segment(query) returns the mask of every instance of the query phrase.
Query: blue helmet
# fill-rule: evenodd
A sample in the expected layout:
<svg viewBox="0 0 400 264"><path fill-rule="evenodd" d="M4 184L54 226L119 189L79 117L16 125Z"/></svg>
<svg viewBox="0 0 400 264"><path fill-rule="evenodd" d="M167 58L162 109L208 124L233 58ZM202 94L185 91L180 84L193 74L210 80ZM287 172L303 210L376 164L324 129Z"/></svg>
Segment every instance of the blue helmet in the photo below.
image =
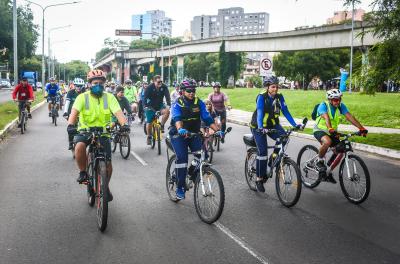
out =
<svg viewBox="0 0 400 264"><path fill-rule="evenodd" d="M273 76L268 76L270 77L266 77L263 82L263 86L266 87L272 84L279 84L279 81L277 77Z"/></svg>

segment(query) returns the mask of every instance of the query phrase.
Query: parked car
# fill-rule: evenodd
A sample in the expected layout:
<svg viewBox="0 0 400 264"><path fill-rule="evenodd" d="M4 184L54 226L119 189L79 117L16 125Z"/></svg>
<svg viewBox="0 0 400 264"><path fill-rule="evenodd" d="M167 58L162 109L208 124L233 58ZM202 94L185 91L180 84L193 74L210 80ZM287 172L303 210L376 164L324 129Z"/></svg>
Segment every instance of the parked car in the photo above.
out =
<svg viewBox="0 0 400 264"><path fill-rule="evenodd" d="M11 88L11 84L9 80L5 79L0 79L0 88Z"/></svg>

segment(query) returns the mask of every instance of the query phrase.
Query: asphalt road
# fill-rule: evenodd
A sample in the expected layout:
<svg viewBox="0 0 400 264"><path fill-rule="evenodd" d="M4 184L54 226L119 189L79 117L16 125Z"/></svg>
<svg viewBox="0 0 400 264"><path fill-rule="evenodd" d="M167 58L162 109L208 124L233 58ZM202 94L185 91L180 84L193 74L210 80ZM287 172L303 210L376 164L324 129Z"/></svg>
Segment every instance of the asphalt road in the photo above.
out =
<svg viewBox="0 0 400 264"><path fill-rule="evenodd" d="M292 209L284 208L278 201L272 181L267 183L267 194L260 194L249 190L244 178L244 166L245 150L241 134L248 133L248 128L235 125L220 152L215 154L215 167L223 177L226 193L225 209L218 223L213 225L204 224L198 217L193 206L192 191L187 195L187 199L177 204L169 201L165 188L166 153L160 156L146 146L142 128L134 124L132 142L133 150L147 165L141 163L131 155L128 160L123 160L118 151L113 157L114 174L110 185L115 200L110 203L109 224L105 233L97 231L95 210L87 205L85 188L75 182L78 172L67 146L66 122L61 119L59 127L52 126L44 107L34 113L26 134L13 133L6 141L0 144L0 263L193 263L387 263L400 263L400 191L400 162L360 153L370 170L372 187L369 199L360 206L351 205L343 196L338 185L323 183L315 190L303 189L299 203ZM301 146L312 141L293 137L289 147L289 154L295 157Z"/></svg>

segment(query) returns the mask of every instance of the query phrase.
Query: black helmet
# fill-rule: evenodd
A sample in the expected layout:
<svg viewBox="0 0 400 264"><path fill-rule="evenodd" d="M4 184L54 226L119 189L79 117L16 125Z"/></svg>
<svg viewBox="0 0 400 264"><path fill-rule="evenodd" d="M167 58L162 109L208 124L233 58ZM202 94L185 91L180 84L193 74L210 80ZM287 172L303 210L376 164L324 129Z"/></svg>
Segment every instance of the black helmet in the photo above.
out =
<svg viewBox="0 0 400 264"><path fill-rule="evenodd" d="M272 84L278 84L279 82L278 78L274 76L268 76L270 77L266 77L263 82L263 86L266 87Z"/></svg>

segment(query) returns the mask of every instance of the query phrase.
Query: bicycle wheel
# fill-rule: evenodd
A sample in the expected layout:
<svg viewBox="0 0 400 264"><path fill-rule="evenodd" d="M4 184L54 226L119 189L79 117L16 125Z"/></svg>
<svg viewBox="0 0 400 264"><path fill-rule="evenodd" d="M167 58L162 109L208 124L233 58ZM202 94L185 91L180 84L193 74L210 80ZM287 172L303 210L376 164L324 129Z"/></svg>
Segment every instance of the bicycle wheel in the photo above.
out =
<svg viewBox="0 0 400 264"><path fill-rule="evenodd" d="M299 152L297 159L297 164L299 168L301 174L302 182L304 186L309 188L313 188L317 187L320 183L321 182L321 178L319 172L316 170L315 165L315 158L316 158L318 154L318 150L315 146L311 145L305 145Z"/></svg>
<svg viewBox="0 0 400 264"><path fill-rule="evenodd" d="M212 163L213 157L213 153L214 151L212 142L209 140L207 143L207 151L208 157L206 161L209 163Z"/></svg>
<svg viewBox="0 0 400 264"><path fill-rule="evenodd" d="M347 158L347 164L345 159L342 160L339 170L339 179L341 188L344 195L350 202L355 204L359 204L363 202L368 198L370 190L370 175L367 167L362 159L358 156L353 154L349 154Z"/></svg>
<svg viewBox="0 0 400 264"><path fill-rule="evenodd" d="M129 157L130 153L131 144L129 135L125 134L124 134L119 137L120 142L120 153L123 158L126 159Z"/></svg>
<svg viewBox="0 0 400 264"><path fill-rule="evenodd" d="M108 186L106 177L106 162L103 160L98 160L98 162L96 168L96 192L97 214L97 222L99 230L102 232L106 229L107 225L108 215Z"/></svg>
<svg viewBox="0 0 400 264"><path fill-rule="evenodd" d="M251 190L256 191L256 165L257 153L257 149L253 148L250 148L247 152L246 156L245 165L245 178L248 185Z"/></svg>
<svg viewBox="0 0 400 264"><path fill-rule="evenodd" d="M166 172L166 187L168 195L171 201L176 202L180 201L178 200L176 196L176 187L177 181L175 167L176 156L174 153L168 161Z"/></svg>
<svg viewBox="0 0 400 264"><path fill-rule="evenodd" d="M291 159L287 157L283 159L283 164L278 165L276 173L275 181L276 191L279 199L282 204L287 207L291 207L295 205L298 201L300 197L301 193L302 186L301 181L301 174L296 162Z"/></svg>
<svg viewBox="0 0 400 264"><path fill-rule="evenodd" d="M111 139L111 150L113 154L116 150L119 139L119 138L118 134L114 134Z"/></svg>
<svg viewBox="0 0 400 264"><path fill-rule="evenodd" d="M25 114L22 112L20 115L20 128L21 134L24 134L25 130L25 125L24 127L25 123Z"/></svg>
<svg viewBox="0 0 400 264"><path fill-rule="evenodd" d="M222 213L224 207L225 197L224 187L223 182L221 177L217 171L209 167L203 167L203 185L201 182L201 178L199 175L196 179L194 190L194 202L196 211L201 220L206 223L211 224L218 220Z"/></svg>
<svg viewBox="0 0 400 264"><path fill-rule="evenodd" d="M157 127L156 129L157 139L158 155L161 155L161 134L160 127Z"/></svg>
<svg viewBox="0 0 400 264"><path fill-rule="evenodd" d="M87 172L89 180L88 182L87 189L87 194L88 202L89 206L93 207L95 203L95 187L94 176L93 163L93 159L91 158L92 154L88 153L88 163L86 172Z"/></svg>

